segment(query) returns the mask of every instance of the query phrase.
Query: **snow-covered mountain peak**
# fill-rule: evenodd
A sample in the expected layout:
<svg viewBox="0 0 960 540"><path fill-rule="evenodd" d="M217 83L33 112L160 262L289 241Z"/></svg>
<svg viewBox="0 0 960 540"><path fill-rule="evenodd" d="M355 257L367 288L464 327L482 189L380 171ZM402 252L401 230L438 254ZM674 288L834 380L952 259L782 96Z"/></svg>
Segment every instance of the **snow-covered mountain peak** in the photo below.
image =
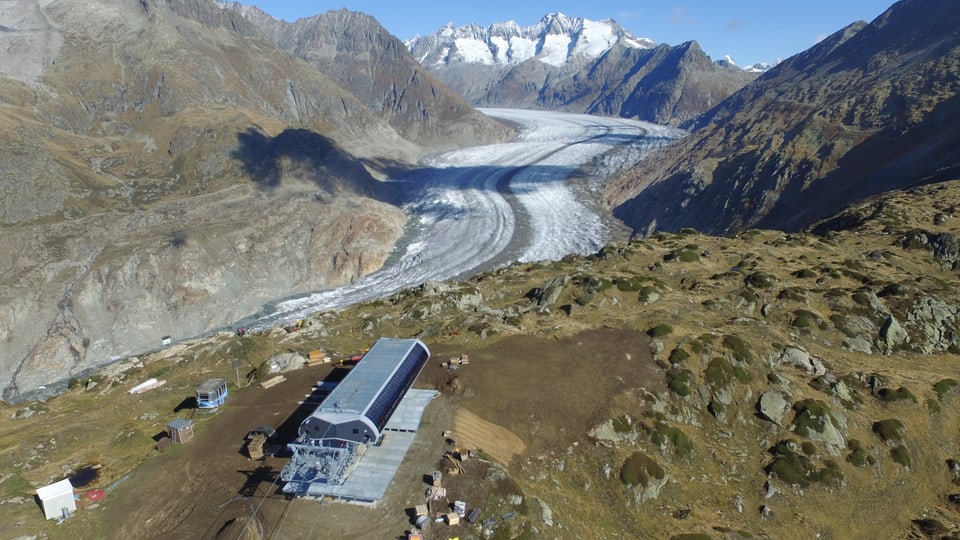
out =
<svg viewBox="0 0 960 540"><path fill-rule="evenodd" d="M637 38L610 19L598 22L557 12L547 14L535 25L523 27L513 21L498 22L484 28L474 24L456 27L449 23L430 36L418 36L406 42L408 49L423 64L439 67L459 64L512 65L533 59L554 66L561 66L575 60L598 58L617 44L631 48L652 48L657 44L648 38Z"/></svg>

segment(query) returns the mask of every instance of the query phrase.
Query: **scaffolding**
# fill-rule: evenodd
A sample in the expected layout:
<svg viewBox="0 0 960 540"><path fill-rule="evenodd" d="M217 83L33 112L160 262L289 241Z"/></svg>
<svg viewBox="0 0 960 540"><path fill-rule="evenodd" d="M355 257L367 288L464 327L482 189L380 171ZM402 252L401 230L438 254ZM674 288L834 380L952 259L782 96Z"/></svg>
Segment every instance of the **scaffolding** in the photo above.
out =
<svg viewBox="0 0 960 540"><path fill-rule="evenodd" d="M280 478L285 482L283 492L301 496L308 495L311 484L342 485L359 458L363 455L365 448L363 444L340 439L307 439L287 445L293 454L281 472Z"/></svg>

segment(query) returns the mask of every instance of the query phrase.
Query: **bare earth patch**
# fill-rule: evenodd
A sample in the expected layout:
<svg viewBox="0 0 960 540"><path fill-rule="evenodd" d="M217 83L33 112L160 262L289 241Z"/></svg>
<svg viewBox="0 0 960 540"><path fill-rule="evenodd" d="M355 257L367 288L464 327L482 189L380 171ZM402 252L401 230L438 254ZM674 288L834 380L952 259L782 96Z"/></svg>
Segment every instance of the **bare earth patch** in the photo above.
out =
<svg viewBox="0 0 960 540"><path fill-rule="evenodd" d="M467 448L478 448L502 464L509 464L514 457L524 452L526 445L521 438L509 430L487 421L466 409L459 409L454 418L454 435L458 443Z"/></svg>

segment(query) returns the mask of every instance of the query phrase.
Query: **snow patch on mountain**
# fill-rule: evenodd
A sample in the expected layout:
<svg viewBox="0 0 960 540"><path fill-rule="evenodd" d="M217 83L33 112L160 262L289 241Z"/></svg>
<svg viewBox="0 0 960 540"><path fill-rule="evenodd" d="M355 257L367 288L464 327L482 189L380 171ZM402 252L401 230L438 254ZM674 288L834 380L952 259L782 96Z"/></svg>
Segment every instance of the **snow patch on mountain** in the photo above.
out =
<svg viewBox="0 0 960 540"><path fill-rule="evenodd" d="M561 13L553 13L545 16L534 26L522 27L514 21L495 23L485 28L475 24L456 27L451 22L432 35L415 37L405 43L413 55L423 64L441 67L456 64L513 65L532 59L554 66L561 66L575 59L592 59L600 57L618 43L628 48L652 48L657 44L649 39L635 37L612 20L594 21L578 17L569 17Z"/></svg>

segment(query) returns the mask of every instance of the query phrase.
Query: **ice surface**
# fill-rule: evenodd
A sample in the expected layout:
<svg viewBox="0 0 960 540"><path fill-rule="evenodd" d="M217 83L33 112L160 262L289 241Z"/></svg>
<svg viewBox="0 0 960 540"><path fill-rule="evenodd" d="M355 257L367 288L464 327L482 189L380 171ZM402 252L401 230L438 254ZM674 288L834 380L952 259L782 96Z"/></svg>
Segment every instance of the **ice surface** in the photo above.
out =
<svg viewBox="0 0 960 540"><path fill-rule="evenodd" d="M351 285L275 302L243 324L248 327L279 325L320 310L342 307L429 281L459 278L517 261L557 260L569 254L591 254L611 239L611 229L594 209L598 201L586 201L582 191L575 191L568 178L583 164L594 163L599 171L616 169L619 160L634 161L649 151L683 135L681 130L634 120L552 112L505 109L483 109L484 114L520 125L518 138L508 143L474 147L445 153L425 160L421 167L397 180L417 187L405 209L409 216L406 232L385 267ZM602 173L590 180L598 188L604 179ZM598 189L591 192L598 199Z"/></svg>

